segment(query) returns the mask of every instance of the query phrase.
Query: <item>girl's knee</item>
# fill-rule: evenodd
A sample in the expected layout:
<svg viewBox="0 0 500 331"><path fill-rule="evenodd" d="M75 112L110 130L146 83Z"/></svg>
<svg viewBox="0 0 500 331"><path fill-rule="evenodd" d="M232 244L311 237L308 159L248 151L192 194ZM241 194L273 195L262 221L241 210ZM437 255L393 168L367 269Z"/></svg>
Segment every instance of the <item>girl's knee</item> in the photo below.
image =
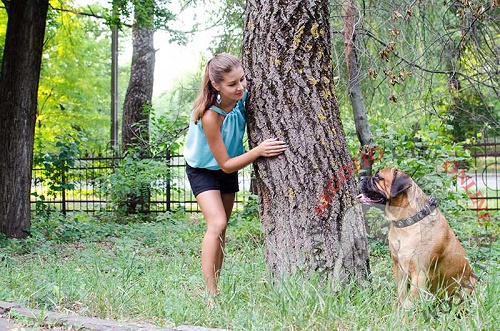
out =
<svg viewBox="0 0 500 331"><path fill-rule="evenodd" d="M227 221L224 219L219 219L217 220L211 220L207 222L207 232L209 232L217 235L221 235L225 233L227 225Z"/></svg>

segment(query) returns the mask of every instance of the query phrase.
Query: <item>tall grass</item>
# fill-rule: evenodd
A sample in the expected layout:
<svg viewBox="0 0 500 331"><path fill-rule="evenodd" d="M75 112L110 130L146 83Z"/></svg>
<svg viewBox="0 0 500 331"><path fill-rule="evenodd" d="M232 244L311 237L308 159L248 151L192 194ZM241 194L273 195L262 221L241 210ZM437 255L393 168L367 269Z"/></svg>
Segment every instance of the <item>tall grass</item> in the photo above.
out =
<svg viewBox="0 0 500 331"><path fill-rule="evenodd" d="M220 281L221 294L215 307L207 306L200 269L199 251L204 229L203 220L196 214L163 214L153 223L112 223L82 214L76 214L66 218L59 216L34 221L33 236L25 241L0 239L0 300L18 302L28 307L96 317L150 323L172 328L184 324L242 330L496 330L500 317L499 254L491 254L492 261L482 261L481 279L476 296L467 302L465 315L455 308L449 309L424 303L411 312L395 309L395 285L392 279L390 257L386 246L374 241L370 242L372 278L370 285L363 288L350 283L339 291L319 275L305 279L296 274L273 282L268 278L264 257L263 241L259 221L250 215L247 210L240 213L228 227L226 257ZM487 248L498 253L499 245L495 242ZM472 245L465 250L482 250L486 248ZM477 252L471 256L486 256Z"/></svg>

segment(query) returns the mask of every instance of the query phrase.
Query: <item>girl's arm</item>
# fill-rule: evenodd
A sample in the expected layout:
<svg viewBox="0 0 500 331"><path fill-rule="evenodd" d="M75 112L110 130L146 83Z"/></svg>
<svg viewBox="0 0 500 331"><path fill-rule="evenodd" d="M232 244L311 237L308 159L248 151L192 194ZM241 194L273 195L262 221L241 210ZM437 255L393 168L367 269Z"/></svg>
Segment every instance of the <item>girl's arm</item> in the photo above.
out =
<svg viewBox="0 0 500 331"><path fill-rule="evenodd" d="M211 111L205 113L202 120L204 132L211 151L222 170L226 173L231 173L241 169L253 162L260 156L267 157L276 156L284 152L286 148L286 144L282 141L272 138L264 141L256 147L241 155L236 157L230 158L228 154L220 132L223 119L219 114Z"/></svg>

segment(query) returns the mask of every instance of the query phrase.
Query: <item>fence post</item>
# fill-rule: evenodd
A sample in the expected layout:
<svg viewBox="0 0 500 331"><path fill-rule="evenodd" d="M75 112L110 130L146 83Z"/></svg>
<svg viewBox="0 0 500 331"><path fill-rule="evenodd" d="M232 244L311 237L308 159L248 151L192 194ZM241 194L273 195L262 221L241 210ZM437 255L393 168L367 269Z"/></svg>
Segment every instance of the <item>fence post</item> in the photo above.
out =
<svg viewBox="0 0 500 331"><path fill-rule="evenodd" d="M169 211L171 210L171 183L170 185L171 177L171 153L170 148L167 148L166 154L167 164L167 178L166 197L166 201L167 205L166 210Z"/></svg>
<svg viewBox="0 0 500 331"><path fill-rule="evenodd" d="M62 211L63 215L66 215L66 210L67 212L66 205L66 188L65 190L66 184L66 171L64 170L63 169L61 177L62 181L62 195L61 199L62 207Z"/></svg>

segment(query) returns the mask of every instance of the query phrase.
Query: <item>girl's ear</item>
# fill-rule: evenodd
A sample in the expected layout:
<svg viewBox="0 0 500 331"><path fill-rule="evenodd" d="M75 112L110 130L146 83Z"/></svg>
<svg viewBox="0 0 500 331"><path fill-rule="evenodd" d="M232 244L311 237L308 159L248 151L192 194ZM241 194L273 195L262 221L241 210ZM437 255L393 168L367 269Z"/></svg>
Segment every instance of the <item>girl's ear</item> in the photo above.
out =
<svg viewBox="0 0 500 331"><path fill-rule="evenodd" d="M218 91L219 91L218 84L214 83L216 82L211 81L210 83L213 88Z"/></svg>

